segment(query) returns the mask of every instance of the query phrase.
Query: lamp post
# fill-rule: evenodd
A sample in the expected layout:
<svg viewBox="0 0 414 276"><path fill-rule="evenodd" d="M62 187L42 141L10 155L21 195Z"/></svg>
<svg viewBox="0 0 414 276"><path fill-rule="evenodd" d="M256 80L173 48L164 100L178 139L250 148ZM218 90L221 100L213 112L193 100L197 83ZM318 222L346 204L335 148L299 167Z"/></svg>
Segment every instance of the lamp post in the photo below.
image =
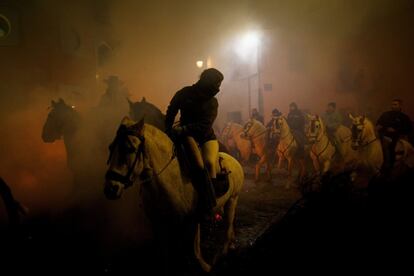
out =
<svg viewBox="0 0 414 276"><path fill-rule="evenodd" d="M255 66L254 70L245 77L240 79L247 79L248 93L248 112L250 118L251 112L252 105L251 101L252 93L252 80L257 78L258 105L260 111L262 111L261 94L261 89L260 62L260 55L261 37L259 32L255 31L251 31L246 33L236 42L235 49L237 54L242 61L248 65L254 64Z"/></svg>

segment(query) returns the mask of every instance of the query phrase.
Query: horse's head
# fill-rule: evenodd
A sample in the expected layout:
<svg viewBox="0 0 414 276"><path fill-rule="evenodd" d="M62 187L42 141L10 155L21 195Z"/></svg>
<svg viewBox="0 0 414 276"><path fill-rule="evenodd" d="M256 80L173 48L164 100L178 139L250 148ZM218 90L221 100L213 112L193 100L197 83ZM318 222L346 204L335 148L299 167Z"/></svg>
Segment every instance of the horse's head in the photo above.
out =
<svg viewBox="0 0 414 276"><path fill-rule="evenodd" d="M352 143L351 145L352 149L356 150L361 146L363 142L363 138L366 124L366 120L365 116L355 116L355 117L351 114L349 114L349 117L352 121L352 129L351 127L352 135Z"/></svg>
<svg viewBox="0 0 414 276"><path fill-rule="evenodd" d="M317 141L320 134L323 133L324 127L321 118L317 115L311 115L309 114L307 115L308 121L306 132L306 135L310 143L314 143Z"/></svg>
<svg viewBox="0 0 414 276"><path fill-rule="evenodd" d="M42 134L42 140L47 143L50 143L61 138L64 135L69 123L73 120L74 115L76 112L73 106L66 104L63 99L59 99L59 101L51 101L50 111L48 115L47 119L43 127Z"/></svg>
<svg viewBox="0 0 414 276"><path fill-rule="evenodd" d="M287 126L287 122L286 121L282 115L278 116L273 117L273 120L271 128L271 133L275 135L276 137L281 136L283 129Z"/></svg>
<svg viewBox="0 0 414 276"><path fill-rule="evenodd" d="M108 199L116 199L120 197L124 189L132 185L143 170L144 148L144 138L143 134L144 128L144 120L142 120L137 123L126 117L122 121L119 127L114 140L109 147L110 153L108 161L108 169L105 176L105 182L104 193Z"/></svg>
<svg viewBox="0 0 414 276"><path fill-rule="evenodd" d="M242 138L246 139L250 138L253 134L255 124L256 120L252 119L251 119L247 121L243 127L243 129L241 135Z"/></svg>
<svg viewBox="0 0 414 276"><path fill-rule="evenodd" d="M232 122L228 122L224 127L221 132L221 137L225 140L233 138L231 136L231 128L233 123Z"/></svg>

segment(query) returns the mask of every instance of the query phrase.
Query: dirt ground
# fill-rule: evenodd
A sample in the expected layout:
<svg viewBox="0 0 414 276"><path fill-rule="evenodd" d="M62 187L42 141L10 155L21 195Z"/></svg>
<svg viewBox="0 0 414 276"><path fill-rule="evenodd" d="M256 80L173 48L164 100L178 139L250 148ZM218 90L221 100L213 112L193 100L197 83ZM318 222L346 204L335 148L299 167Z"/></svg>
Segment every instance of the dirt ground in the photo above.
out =
<svg viewBox="0 0 414 276"><path fill-rule="evenodd" d="M105 274L147 270L154 264L156 254L153 244L149 243L138 246L133 243L113 248L111 255L101 250L106 246L101 244L98 237L75 229L71 224L76 223L77 210L58 218L45 216L32 219L26 222L15 237L6 241L6 249L1 253L6 256L3 260L9 260L7 268L13 270L24 272L31 267L33 271L46 272L57 271L56 267L65 267L69 271L75 272L79 270ZM278 222L292 205L299 199L300 195L296 186L286 190L286 178L274 176L272 183L262 182L257 184L253 182L253 168L245 168L246 176L246 181L239 199L236 216L235 226L236 236L235 249L232 254L236 255L250 248L254 247L256 240L274 224ZM219 222L207 228L209 228L203 236L204 240L203 247L208 254L217 249L217 238L223 229L222 224ZM2 231L3 237L11 234L6 231ZM20 261L29 265L27 266L19 266ZM17 261L17 265L12 265L13 261Z"/></svg>

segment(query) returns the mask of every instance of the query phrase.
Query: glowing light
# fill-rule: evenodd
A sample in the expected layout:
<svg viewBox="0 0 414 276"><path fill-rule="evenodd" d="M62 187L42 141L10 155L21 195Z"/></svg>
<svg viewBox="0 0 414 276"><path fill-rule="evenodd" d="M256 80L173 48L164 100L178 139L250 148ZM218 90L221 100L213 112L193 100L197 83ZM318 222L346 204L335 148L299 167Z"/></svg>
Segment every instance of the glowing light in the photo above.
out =
<svg viewBox="0 0 414 276"><path fill-rule="evenodd" d="M241 37L236 41L235 50L238 55L244 60L248 59L253 55L257 54L257 50L259 46L260 42L260 33L255 31L252 31L247 33Z"/></svg>
<svg viewBox="0 0 414 276"><path fill-rule="evenodd" d="M198 68L202 68L204 63L204 62L200 60L196 62L196 64Z"/></svg>
<svg viewBox="0 0 414 276"><path fill-rule="evenodd" d="M216 219L214 220L218 222L223 220L222 216L218 213L216 213L214 217Z"/></svg>

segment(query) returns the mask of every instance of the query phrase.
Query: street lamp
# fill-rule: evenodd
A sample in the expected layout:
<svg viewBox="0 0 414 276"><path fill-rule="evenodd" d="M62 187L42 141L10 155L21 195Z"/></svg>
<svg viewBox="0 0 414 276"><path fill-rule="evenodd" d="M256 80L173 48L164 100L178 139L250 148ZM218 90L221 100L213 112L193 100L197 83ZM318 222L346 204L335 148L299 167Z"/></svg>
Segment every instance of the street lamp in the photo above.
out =
<svg viewBox="0 0 414 276"><path fill-rule="evenodd" d="M202 68L204 64L205 63L201 60L199 60L196 62L196 66L199 68Z"/></svg>
<svg viewBox="0 0 414 276"><path fill-rule="evenodd" d="M259 108L261 112L261 105L260 101L261 87L260 68L259 64L260 60L261 34L260 32L256 31L251 31L246 33L237 40L235 46L235 51L238 56L242 61L248 65L254 65L251 67L255 68L243 79L247 79L248 85L248 113L250 117L251 109L251 85L252 79L257 78L258 90L259 99L258 97Z"/></svg>

